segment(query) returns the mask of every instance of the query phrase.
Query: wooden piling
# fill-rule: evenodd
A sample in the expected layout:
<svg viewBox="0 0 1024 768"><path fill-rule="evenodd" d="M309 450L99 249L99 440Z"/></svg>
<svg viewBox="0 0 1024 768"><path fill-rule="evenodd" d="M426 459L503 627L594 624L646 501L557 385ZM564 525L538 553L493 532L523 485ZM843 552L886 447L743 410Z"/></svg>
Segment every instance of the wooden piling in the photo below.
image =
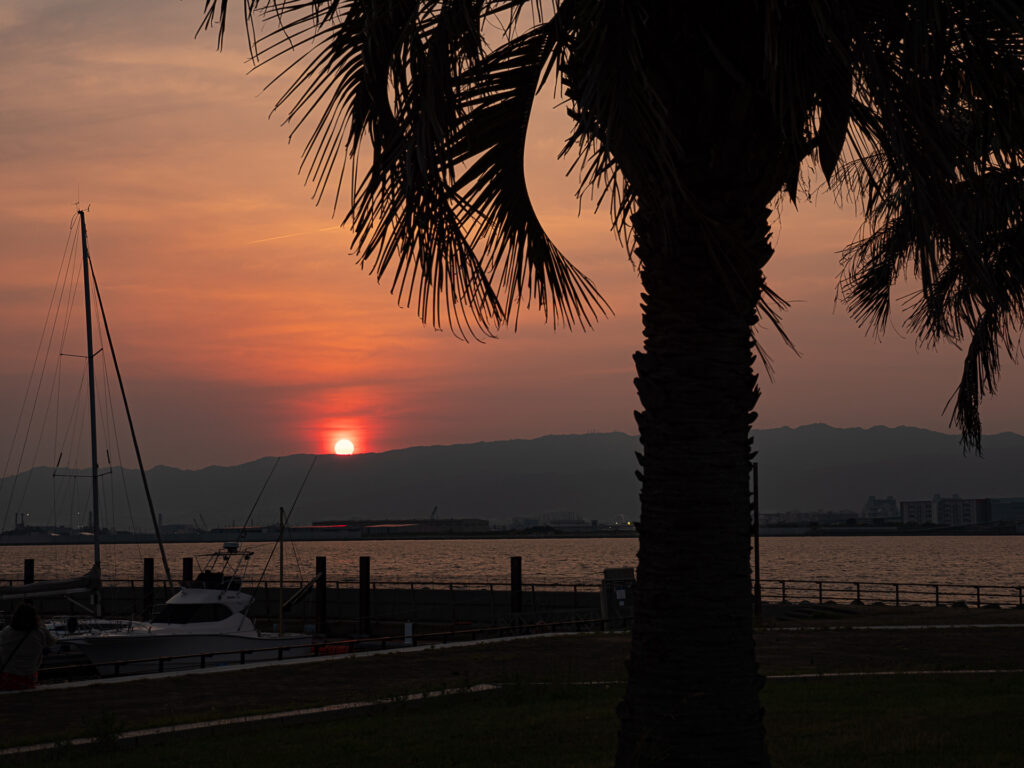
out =
<svg viewBox="0 0 1024 768"><path fill-rule="evenodd" d="M522 560L521 556L513 556L510 558L511 576L511 603L510 607L513 614L520 614L522 611Z"/></svg>
<svg viewBox="0 0 1024 768"><path fill-rule="evenodd" d="M365 635L370 634L371 612L370 589L370 556L361 556L359 563L359 632Z"/></svg>
<svg viewBox="0 0 1024 768"><path fill-rule="evenodd" d="M151 617L154 604L154 558L144 558L143 563L143 608L142 613L147 619Z"/></svg>
<svg viewBox="0 0 1024 768"><path fill-rule="evenodd" d="M315 570L317 581L315 591L315 613L316 631L320 634L327 634L327 578L326 574L327 564L327 560L326 556L317 556Z"/></svg>
<svg viewBox="0 0 1024 768"><path fill-rule="evenodd" d="M26 558L24 561L24 575L23 584L30 584L34 582L34 559L30 558Z"/></svg>

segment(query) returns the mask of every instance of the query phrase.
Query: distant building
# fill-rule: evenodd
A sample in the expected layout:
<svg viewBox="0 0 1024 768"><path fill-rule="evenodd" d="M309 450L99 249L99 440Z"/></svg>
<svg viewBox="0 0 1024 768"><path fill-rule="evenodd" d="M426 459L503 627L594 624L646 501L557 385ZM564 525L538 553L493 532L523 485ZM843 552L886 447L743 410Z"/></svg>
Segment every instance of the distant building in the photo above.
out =
<svg viewBox="0 0 1024 768"><path fill-rule="evenodd" d="M936 495L929 501L908 501L900 502L900 516L903 524L916 525L963 526L991 522L992 518L991 503L989 499L962 499L955 494L951 497L943 497Z"/></svg>
<svg viewBox="0 0 1024 768"><path fill-rule="evenodd" d="M820 509L814 511L788 510L784 512L766 512L759 514L760 524L768 527L785 526L803 526L849 524L854 516L852 510L824 510Z"/></svg>
<svg viewBox="0 0 1024 768"><path fill-rule="evenodd" d="M584 520L576 518L569 518L567 519L553 519L547 522L548 526L556 530L565 531L569 531L589 529L596 529L598 526L598 520Z"/></svg>
<svg viewBox="0 0 1024 768"><path fill-rule="evenodd" d="M523 530L540 526L542 524L540 518L515 517L511 519L510 527L515 530Z"/></svg>
<svg viewBox="0 0 1024 768"><path fill-rule="evenodd" d="M988 499L961 499L955 495L951 498L940 498L937 505L936 522L940 525L972 525L991 521L990 503Z"/></svg>
<svg viewBox="0 0 1024 768"><path fill-rule="evenodd" d="M861 511L861 518L874 521L879 520L885 521L898 519L902 518L900 504L894 497L889 496L884 499L879 499L874 496L869 496Z"/></svg>
<svg viewBox="0 0 1024 768"><path fill-rule="evenodd" d="M899 504L901 522L906 525L923 525L932 524L933 518L933 501L901 501Z"/></svg>
<svg viewBox="0 0 1024 768"><path fill-rule="evenodd" d="M189 535L194 534L200 531L195 524L179 523L171 523L165 524L161 523L159 527L162 533L176 535Z"/></svg>
<svg viewBox="0 0 1024 768"><path fill-rule="evenodd" d="M991 521L1007 521L1017 523L1024 523L1024 498L994 498L990 500Z"/></svg>
<svg viewBox="0 0 1024 768"><path fill-rule="evenodd" d="M431 518L433 519L369 520L336 520L314 521L309 528L345 528L362 536L395 535L430 535L486 533L490 530L489 520L466 518Z"/></svg>

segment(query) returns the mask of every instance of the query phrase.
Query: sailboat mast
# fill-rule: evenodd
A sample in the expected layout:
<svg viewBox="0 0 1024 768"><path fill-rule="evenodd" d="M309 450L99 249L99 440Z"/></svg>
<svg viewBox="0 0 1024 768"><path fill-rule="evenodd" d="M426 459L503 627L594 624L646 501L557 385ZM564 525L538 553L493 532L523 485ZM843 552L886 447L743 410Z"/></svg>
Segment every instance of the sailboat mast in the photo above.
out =
<svg viewBox="0 0 1024 768"><path fill-rule="evenodd" d="M283 618L284 610L284 573L283 550L283 545L285 526L285 512L283 507L279 507L279 512L280 524L279 533L279 617L278 627L279 636L283 636L284 632Z"/></svg>
<svg viewBox="0 0 1024 768"><path fill-rule="evenodd" d="M171 575L161 532L159 519L156 513L147 477L144 466L131 412L129 407L124 383L120 371L112 338L107 320L100 290L93 271L93 284L106 338L106 344L114 367L131 436L141 480L145 494L152 524L162 561L167 586L173 585L173 579Z"/></svg>
<svg viewBox="0 0 1024 768"><path fill-rule="evenodd" d="M98 585L100 578L100 532L99 509L99 471L97 447L97 429L95 395L95 374L90 285L89 255L87 241L85 215L84 211L79 210L81 229L85 308L85 316L87 347L87 361L89 388L91 470L92 523L95 577ZM102 615L99 589L95 594L95 613L97 617Z"/></svg>

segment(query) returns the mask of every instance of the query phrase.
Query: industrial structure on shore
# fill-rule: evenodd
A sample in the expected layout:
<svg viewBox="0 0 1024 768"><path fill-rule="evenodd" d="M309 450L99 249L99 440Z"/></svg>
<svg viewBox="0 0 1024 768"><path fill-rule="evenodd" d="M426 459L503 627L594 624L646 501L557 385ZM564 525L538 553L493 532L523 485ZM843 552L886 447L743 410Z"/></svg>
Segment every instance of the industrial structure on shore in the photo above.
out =
<svg viewBox="0 0 1024 768"><path fill-rule="evenodd" d="M558 536L577 537L636 536L636 527L630 523L603 525L558 524L558 521L522 527L494 529L488 520L479 518L439 518L433 516L427 519L380 519L315 521L309 525L285 525L284 538L291 541L329 541L367 539L500 538ZM165 542L218 542L242 539L253 542L274 541L281 537L280 525L214 527L208 530L195 525L171 524L161 526L161 536ZM91 529L56 526L32 526L19 519L14 529L0 532L0 545L92 544L94 533ZM100 531L105 543L142 543L155 541L155 533L104 530Z"/></svg>

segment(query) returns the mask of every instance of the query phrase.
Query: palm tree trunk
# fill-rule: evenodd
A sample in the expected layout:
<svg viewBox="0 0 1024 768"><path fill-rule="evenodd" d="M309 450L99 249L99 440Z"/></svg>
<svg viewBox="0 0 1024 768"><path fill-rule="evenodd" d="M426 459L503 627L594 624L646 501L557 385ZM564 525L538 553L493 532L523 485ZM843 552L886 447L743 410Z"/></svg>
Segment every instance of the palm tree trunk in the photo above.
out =
<svg viewBox="0 0 1024 768"><path fill-rule="evenodd" d="M695 216L680 224L678 217L641 212L634 220L644 293L644 351L635 355L638 391L644 411L636 414L643 448L640 532L634 626L625 699L619 709L621 724L617 762L619 768L638 766L767 766L759 692L763 679L758 675L754 653L750 565L749 431L758 394L753 362L751 327L756 320L756 303L762 281L760 269L770 256L766 210L748 203L728 228L728 263Z"/></svg>

